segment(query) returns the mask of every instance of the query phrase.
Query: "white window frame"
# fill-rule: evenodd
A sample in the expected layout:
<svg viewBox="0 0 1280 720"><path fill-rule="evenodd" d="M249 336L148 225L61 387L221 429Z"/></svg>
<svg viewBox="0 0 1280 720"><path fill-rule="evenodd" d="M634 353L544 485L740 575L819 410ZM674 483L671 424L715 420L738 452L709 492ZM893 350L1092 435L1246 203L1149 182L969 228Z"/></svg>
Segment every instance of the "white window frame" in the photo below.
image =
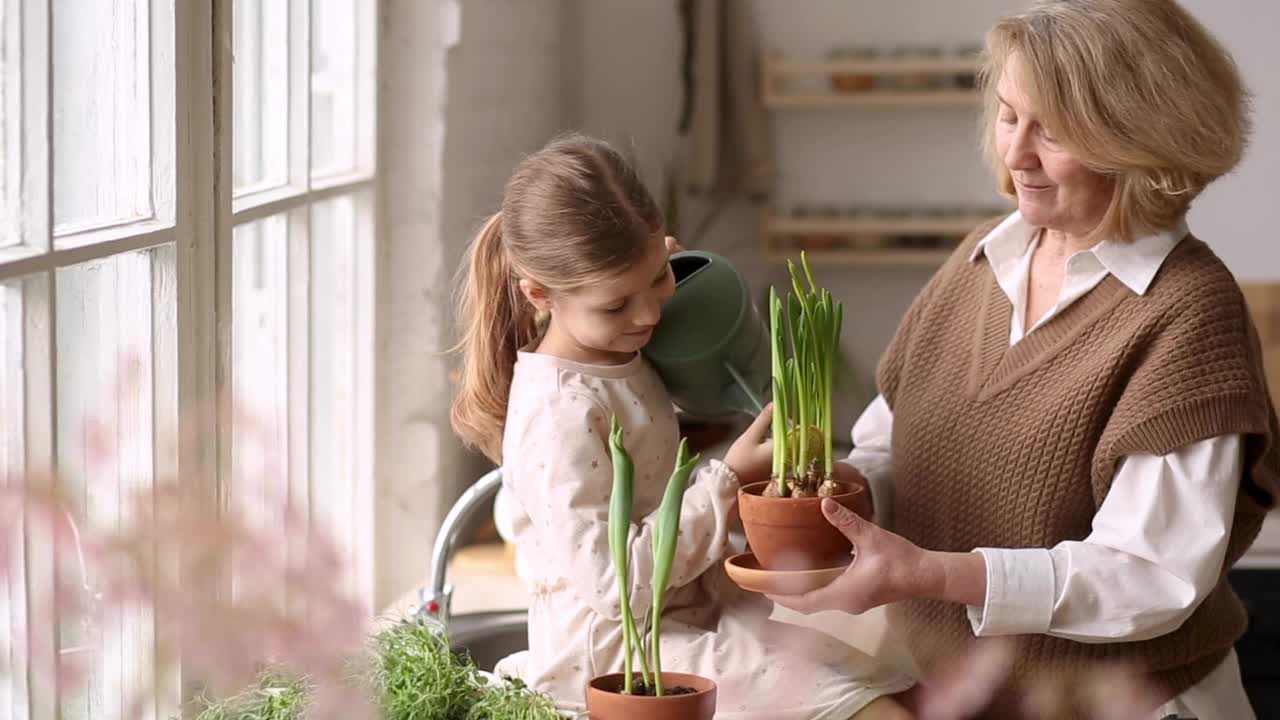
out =
<svg viewBox="0 0 1280 720"><path fill-rule="evenodd" d="M214 0L217 44L217 76L229 81L215 83L216 146L226 149L225 162L219 163L219 204L215 212L218 348L232 347L232 239L234 227L285 214L289 225L289 347L308 348L311 339L306 315L295 308L311 296L309 243L293 242L293 237L309 235L307 209L340 196L355 196L367 206L365 232L372 238L376 232L377 133L376 100L377 21L379 0L355 0L365 4L356 27L358 105L366 110L358 115L356 165L349 173L313 177L310 171L310 116L311 0L279 0L289 2L289 34L288 107L289 145L287 182L277 187L254 188L237 195L233 191L231 139L234 115L232 54L233 0ZM351 590L372 613L375 571L373 438L375 385L374 380L376 244L358 243L355 256L356 294L364 299L355 322L356 346L362 350L355 359L353 394L358 400L353 426L359 435L355 442L352 522L362 535L356 555L348 558L353 572ZM287 453L291 499L303 499L300 505L314 518L307 452L313 443L323 444L328 438L315 438L310 422L311 394L308 355L289 351L289 447ZM220 488L231 486L232 451L229 442L219 446ZM228 392L220 393L219 436L229 438L232 433ZM233 371L230 352L219 352L217 373L221 388L227 387Z"/></svg>
<svg viewBox="0 0 1280 720"><path fill-rule="evenodd" d="M177 367L156 370L176 379L176 397L157 392L152 406L199 426L218 428L216 443L182 448L175 458L154 457L157 475L168 470L181 479L191 501L225 508L230 477L231 433L228 390L231 376L231 239L235 226L282 213L305 220L310 207L329 199L352 194L366 205L367 232L356 245L357 306L353 390L356 401L352 522L358 533L353 590L372 610L374 565L373 449L376 245L376 70L379 0L364 0L358 25L360 115L358 164L350 174L311 179L309 169L309 72L290 72L291 141L288 184L232 197L232 0L174 0L171 18L160 1L152 2L151 28L172 33L173 47L151 50L152 216L76 229L55 236L52 205L51 0L0 0L0 10L6 13L0 50L21 62L0 64L4 85L0 143L4 143L4 207L21 209L0 219L0 238L22 238L24 242L0 249L0 282L25 284L21 339L10 346L23 356L22 387L11 392L6 407L21 407L20 471L55 466L58 445L56 370L59 349L55 341L57 272L60 268L171 244L176 257ZM290 354L290 428L299 428L300 440L289 449L305 470L308 416L307 352ZM20 708L33 717L56 717L60 706L56 688L39 685L36 678L52 676L52 667L34 667L34 662L10 669L28 672L29 682L15 691ZM54 550L25 543L27 597L52 589L56 562ZM309 0L289 1L291 62L309 68ZM156 688L155 717L170 717L199 688L199 679L184 674L169 686ZM188 591L229 597L230 578L183 573ZM310 302L306 271L290 273L290 297ZM305 316L290 318L289 343L307 348ZM289 263L308 268L307 246L291 243ZM56 638L48 648L31 647L30 656L57 657ZM199 656L201 648L185 647L179 662ZM186 565L186 559L175 555L168 560ZM290 483L307 483L305 473ZM173 72L155 72L157 63Z"/></svg>

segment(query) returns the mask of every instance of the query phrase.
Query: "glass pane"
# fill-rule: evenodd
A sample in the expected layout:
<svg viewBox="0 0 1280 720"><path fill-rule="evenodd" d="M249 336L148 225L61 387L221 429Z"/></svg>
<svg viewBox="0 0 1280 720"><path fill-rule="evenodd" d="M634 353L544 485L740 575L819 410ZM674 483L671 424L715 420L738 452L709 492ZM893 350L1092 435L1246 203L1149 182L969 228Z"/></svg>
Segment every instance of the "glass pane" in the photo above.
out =
<svg viewBox="0 0 1280 720"><path fill-rule="evenodd" d="M25 657L27 653L26 628L26 586L24 552L24 524L13 506L0 503L0 668L0 717L7 717L11 709L26 706ZM21 284L0 284L0 421L0 493L4 493L5 485L18 482L24 471L22 452L24 417L22 347L23 321Z"/></svg>
<svg viewBox="0 0 1280 720"><path fill-rule="evenodd" d="M0 283L0 419L5 420L0 427L0 482L8 475L21 472L24 466L22 454L23 382L23 330L22 283Z"/></svg>
<svg viewBox="0 0 1280 720"><path fill-rule="evenodd" d="M53 99L54 213L55 235L152 216L151 189L151 153L149 3L145 0L122 0L87 2L80 0L52 0L53 69Z"/></svg>
<svg viewBox="0 0 1280 720"><path fill-rule="evenodd" d="M157 446L173 436L177 417L156 410L158 399L172 396L173 388L164 385L176 366L175 257L173 245L155 249L130 253L58 270L56 290L56 395L59 479L77 524L85 531L112 532L128 530L149 511L154 487L173 478L156 477ZM64 611L59 630L59 645L64 660L80 664L86 672L83 681L63 694L63 718L108 718L132 716L131 702L151 690L155 681L155 625L151 607L140 599L106 608L100 617L74 608ZM92 564L81 568L71 552L59 566L70 587L83 587L83 594L68 601L93 609L94 592L107 581Z"/></svg>
<svg viewBox="0 0 1280 720"><path fill-rule="evenodd" d="M19 116L7 105L6 92L6 81L11 60L9 56L9 42L6 32L8 7L0 4L0 247L4 247L17 243L17 238L11 226L11 217L8 194L10 168L9 147L9 126L13 119Z"/></svg>
<svg viewBox="0 0 1280 720"><path fill-rule="evenodd" d="M311 165L313 177L345 173L355 170L358 126L357 105L357 79L359 68L357 41L358 20L357 6L361 0L312 0L311 113Z"/></svg>
<svg viewBox="0 0 1280 720"><path fill-rule="evenodd" d="M282 214L235 228L232 255L232 385L235 411L232 422L232 470L230 494L236 510L252 528L274 532L281 527L284 504L289 498L288 467L289 429L289 233L287 217ZM257 598L273 588L263 587L263 579L253 572L254 557L237 558L237 567L233 575L233 597L243 601L251 591Z"/></svg>
<svg viewBox="0 0 1280 720"><path fill-rule="evenodd" d="M356 452L357 425L356 360L359 350L356 332L356 320L361 300L357 293L356 254L356 204L352 196L342 196L313 206L311 218L311 373L310 384L311 420L311 516L314 523L333 536L349 567L358 559L357 490L360 473Z"/></svg>
<svg viewBox="0 0 1280 720"><path fill-rule="evenodd" d="M233 115L233 182L235 194L282 185L287 181L288 117L289 94L288 87L288 11L290 3L285 0L235 0L233 7Z"/></svg>

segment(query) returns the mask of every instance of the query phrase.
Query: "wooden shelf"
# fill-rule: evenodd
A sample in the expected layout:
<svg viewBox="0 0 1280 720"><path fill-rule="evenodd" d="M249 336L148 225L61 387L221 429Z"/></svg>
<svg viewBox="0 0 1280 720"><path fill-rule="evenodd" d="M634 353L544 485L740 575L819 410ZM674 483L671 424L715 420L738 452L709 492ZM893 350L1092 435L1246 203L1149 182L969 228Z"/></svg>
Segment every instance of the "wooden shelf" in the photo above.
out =
<svg viewBox="0 0 1280 720"><path fill-rule="evenodd" d="M766 210L761 213L760 224L766 257L777 263L797 259L802 249L813 263L824 265L914 268L939 267L953 251L956 243L979 225L995 216L995 211L978 211L935 217L914 216L901 218L865 217L798 217ZM945 240L941 245L915 248L903 246L892 239L902 237L931 237ZM828 242L814 242L814 238L825 238ZM848 240L847 244L838 241L843 238Z"/></svg>
<svg viewBox="0 0 1280 720"><path fill-rule="evenodd" d="M770 213L767 217L769 235L774 236L790 236L812 234L825 234L845 236L885 235L896 236L948 236L963 237L983 222L994 217L995 212L948 216L935 218L925 217L909 217L901 219L879 218L812 218Z"/></svg>
<svg viewBox="0 0 1280 720"><path fill-rule="evenodd" d="M881 268L939 268L951 254L952 250L923 249L919 250L905 249L805 249L804 251L810 263L816 266L874 267ZM772 263L783 264L788 260L795 262L799 258L800 248L793 251L774 249L766 253Z"/></svg>
<svg viewBox="0 0 1280 720"><path fill-rule="evenodd" d="M790 94L780 93L766 94L763 100L765 107L776 109L828 109L851 108L876 109L943 108L977 107L980 99L977 93L967 90L930 90L908 91L870 90L862 92L820 94Z"/></svg>
<svg viewBox="0 0 1280 720"><path fill-rule="evenodd" d="M890 59L858 60L789 59L775 52L765 55L766 70L773 75L828 75L834 73L849 73L883 75L914 74L952 75L972 72L976 74L979 68L977 60L956 58L894 60Z"/></svg>
<svg viewBox="0 0 1280 720"><path fill-rule="evenodd" d="M876 89L841 91L828 89L831 76L841 74L885 76L917 75L948 76L971 73L976 76L978 65L976 61L968 58L853 60L822 60L788 59L773 50L763 55L761 77L763 106L774 109L830 109L851 108L874 109L949 108L977 108L982 98L977 89L948 87L909 89ZM788 80L807 76L819 78L814 87L801 90L787 90Z"/></svg>

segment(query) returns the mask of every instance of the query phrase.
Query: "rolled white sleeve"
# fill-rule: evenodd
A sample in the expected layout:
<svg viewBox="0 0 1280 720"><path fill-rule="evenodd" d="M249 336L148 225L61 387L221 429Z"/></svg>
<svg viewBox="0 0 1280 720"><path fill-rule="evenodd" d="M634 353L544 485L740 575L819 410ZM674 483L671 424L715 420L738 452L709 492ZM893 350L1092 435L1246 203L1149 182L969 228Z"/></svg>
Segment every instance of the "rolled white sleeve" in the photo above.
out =
<svg viewBox="0 0 1280 720"><path fill-rule="evenodd" d="M1165 456L1135 455L1123 459L1110 490L1094 518L1091 534L1082 541L1062 542L1051 549L1015 549L979 548L987 565L987 590L984 607L969 607L969 618L977 636L1039 633L1082 642L1140 641L1165 634L1180 626L1216 584L1220 576L1231 529L1242 464L1240 435L1229 434L1194 443Z"/></svg>
<svg viewBox="0 0 1280 720"><path fill-rule="evenodd" d="M867 478L875 509L874 521L882 527L891 527L893 503L893 471L891 459L891 440L893 420L892 412L883 396L879 394L863 412L855 423L851 433L853 450L845 461L851 464Z"/></svg>

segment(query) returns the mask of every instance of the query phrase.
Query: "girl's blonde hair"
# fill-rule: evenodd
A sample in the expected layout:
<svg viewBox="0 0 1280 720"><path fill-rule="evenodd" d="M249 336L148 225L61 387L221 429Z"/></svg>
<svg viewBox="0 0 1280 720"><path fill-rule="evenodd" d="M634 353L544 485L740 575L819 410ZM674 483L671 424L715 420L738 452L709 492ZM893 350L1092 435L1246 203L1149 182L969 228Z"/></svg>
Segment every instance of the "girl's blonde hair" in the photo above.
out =
<svg viewBox="0 0 1280 720"><path fill-rule="evenodd" d="M469 247L460 275L461 338L457 348L462 354L460 385L450 413L453 429L466 443L500 464L507 402L517 351L537 339L543 322L519 288L519 279L526 278L556 293L569 292L624 271L645 253L646 243L663 229L661 211L634 169L609 144L577 133L558 136L544 148L524 159L516 168L505 189L501 210L488 219Z"/></svg>
<svg viewBox="0 0 1280 720"><path fill-rule="evenodd" d="M1112 202L1090 238L1127 242L1145 234L1171 228L1210 182L1232 170L1242 157L1250 130L1249 96L1231 56L1192 15L1173 0L1038 0L1029 10L1001 20L988 32L981 76L985 108L983 130L983 147L1003 195L1016 194L1009 172L995 148L994 138L999 104L995 88L1011 57L1017 55L1024 73L1018 79L1045 127L1084 165L1112 180Z"/></svg>

